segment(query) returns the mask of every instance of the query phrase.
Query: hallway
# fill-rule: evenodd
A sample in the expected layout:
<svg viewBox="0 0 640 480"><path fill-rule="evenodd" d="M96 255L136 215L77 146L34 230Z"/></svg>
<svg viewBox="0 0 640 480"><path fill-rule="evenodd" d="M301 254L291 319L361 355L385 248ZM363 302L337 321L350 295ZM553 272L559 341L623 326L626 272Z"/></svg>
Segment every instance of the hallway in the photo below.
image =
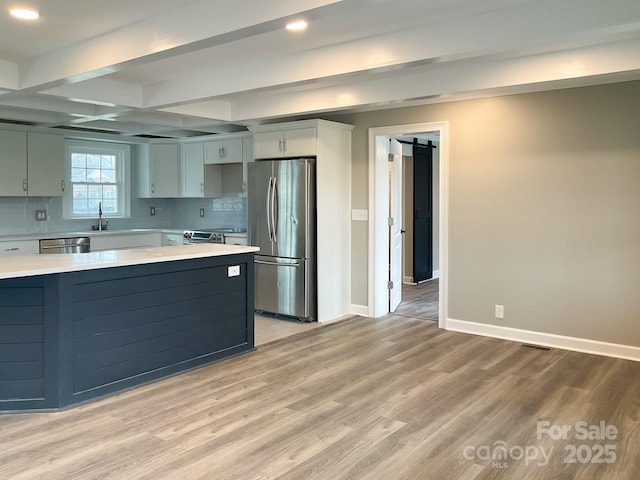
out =
<svg viewBox="0 0 640 480"><path fill-rule="evenodd" d="M402 291L402 301L394 314L405 316L436 321L439 319L439 279L436 278L416 285L407 284L403 284Z"/></svg>

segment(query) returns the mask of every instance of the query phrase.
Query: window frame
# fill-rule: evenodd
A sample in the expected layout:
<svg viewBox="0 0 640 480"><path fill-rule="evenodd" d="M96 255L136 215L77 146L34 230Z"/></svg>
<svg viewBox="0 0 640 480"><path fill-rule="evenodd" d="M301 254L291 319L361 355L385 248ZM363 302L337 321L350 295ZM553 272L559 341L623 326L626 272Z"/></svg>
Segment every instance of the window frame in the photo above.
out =
<svg viewBox="0 0 640 480"><path fill-rule="evenodd" d="M118 193L118 214L112 214L104 215L105 218L131 218L130 158L132 154L130 145L121 143L87 140L67 139L65 143L65 175L69 188L66 188L63 198L63 219L93 219L98 217L98 211L84 214L74 214L73 209L73 189L74 183L72 179L72 153L86 153L116 156L117 185Z"/></svg>

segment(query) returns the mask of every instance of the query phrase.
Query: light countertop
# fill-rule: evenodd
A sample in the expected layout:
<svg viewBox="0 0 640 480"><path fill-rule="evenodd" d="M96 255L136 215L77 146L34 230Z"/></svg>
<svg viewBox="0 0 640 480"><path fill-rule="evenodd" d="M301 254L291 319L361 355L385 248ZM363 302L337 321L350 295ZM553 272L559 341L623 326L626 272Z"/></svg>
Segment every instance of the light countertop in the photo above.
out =
<svg viewBox="0 0 640 480"><path fill-rule="evenodd" d="M255 252L259 251L258 247L221 244L206 243L194 245L172 246L141 248L128 250L115 250L86 253L44 255L40 254L11 256L3 257L0 263L0 279L6 279L68 272L145 264L239 254Z"/></svg>
<svg viewBox="0 0 640 480"><path fill-rule="evenodd" d="M185 229L163 228L140 228L136 229L104 230L100 231L96 230L78 231L50 232L17 234L5 235L0 235L0 241L36 240L45 239L81 237L87 237L115 235L140 234L149 233L169 233L182 234Z"/></svg>

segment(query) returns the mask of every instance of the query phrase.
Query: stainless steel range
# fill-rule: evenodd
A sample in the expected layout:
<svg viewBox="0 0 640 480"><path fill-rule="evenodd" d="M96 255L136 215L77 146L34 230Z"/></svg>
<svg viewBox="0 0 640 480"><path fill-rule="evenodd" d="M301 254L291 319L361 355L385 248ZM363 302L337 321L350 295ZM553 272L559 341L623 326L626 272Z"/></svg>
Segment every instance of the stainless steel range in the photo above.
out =
<svg viewBox="0 0 640 480"><path fill-rule="evenodd" d="M192 230L185 230L183 233L183 245L206 243L224 243L224 235L230 233L237 233L246 232L246 229L238 228L222 228L218 229Z"/></svg>

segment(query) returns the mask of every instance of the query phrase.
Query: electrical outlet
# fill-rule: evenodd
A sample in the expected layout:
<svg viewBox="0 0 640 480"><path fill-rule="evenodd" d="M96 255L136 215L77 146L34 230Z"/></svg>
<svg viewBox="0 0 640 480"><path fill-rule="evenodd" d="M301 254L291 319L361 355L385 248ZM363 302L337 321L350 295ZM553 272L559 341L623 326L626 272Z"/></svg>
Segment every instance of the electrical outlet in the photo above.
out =
<svg viewBox="0 0 640 480"><path fill-rule="evenodd" d="M240 276L240 266L238 265L234 266L228 266L228 277Z"/></svg>
<svg viewBox="0 0 640 480"><path fill-rule="evenodd" d="M46 221L47 219L47 211L45 210L36 210L35 213L35 220L38 221Z"/></svg>
<svg viewBox="0 0 640 480"><path fill-rule="evenodd" d="M156 212L156 211L155 207L151 206L150 209L150 216L155 216Z"/></svg>
<svg viewBox="0 0 640 480"><path fill-rule="evenodd" d="M204 208L200 208L200 217L204 217L205 215L205 210Z"/></svg>
<svg viewBox="0 0 640 480"><path fill-rule="evenodd" d="M504 307L505 306L496 304L495 307L495 318L498 319L504 319Z"/></svg>

